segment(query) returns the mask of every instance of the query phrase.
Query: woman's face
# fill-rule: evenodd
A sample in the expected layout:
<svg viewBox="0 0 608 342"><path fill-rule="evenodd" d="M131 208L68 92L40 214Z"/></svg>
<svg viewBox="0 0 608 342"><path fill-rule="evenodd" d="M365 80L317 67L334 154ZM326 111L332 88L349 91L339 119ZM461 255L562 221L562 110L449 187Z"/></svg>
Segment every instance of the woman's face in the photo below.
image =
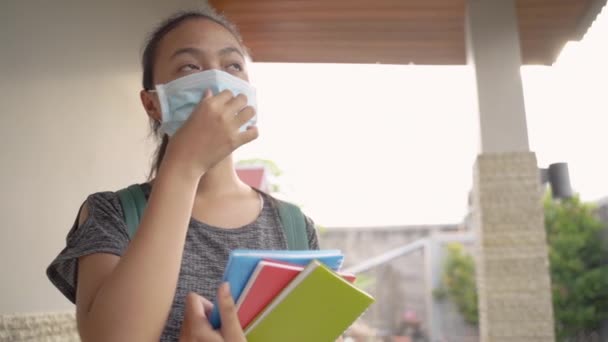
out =
<svg viewBox="0 0 608 342"><path fill-rule="evenodd" d="M233 34L221 25L206 19L190 19L183 22L163 37L158 46L156 53L156 58L153 70L154 84L164 84L184 76L194 73L212 69L222 70L244 80L249 82L245 61L245 52ZM158 99L154 93L142 91L142 101L148 113L156 120L160 120L160 107Z"/></svg>

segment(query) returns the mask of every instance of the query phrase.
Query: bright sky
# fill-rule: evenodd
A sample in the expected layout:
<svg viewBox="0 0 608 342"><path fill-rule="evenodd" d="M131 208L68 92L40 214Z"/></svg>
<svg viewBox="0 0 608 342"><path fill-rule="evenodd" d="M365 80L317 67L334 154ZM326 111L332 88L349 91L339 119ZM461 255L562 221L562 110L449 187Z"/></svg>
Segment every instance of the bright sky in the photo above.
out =
<svg viewBox="0 0 608 342"><path fill-rule="evenodd" d="M478 128L472 75L467 67L312 64L277 64L255 63L251 66L252 80L258 91L260 139L237 152L237 158L266 158L275 161L284 172L281 181L284 197L302 205L306 213L321 225L329 227L449 223L459 223L466 213L467 194L472 185L472 169L478 150ZM608 48L608 10L604 11L582 42L568 44L553 67L522 67L531 149L536 152L541 168L553 162L569 162L572 185L587 201L608 196L608 146L605 135L608 131Z"/></svg>

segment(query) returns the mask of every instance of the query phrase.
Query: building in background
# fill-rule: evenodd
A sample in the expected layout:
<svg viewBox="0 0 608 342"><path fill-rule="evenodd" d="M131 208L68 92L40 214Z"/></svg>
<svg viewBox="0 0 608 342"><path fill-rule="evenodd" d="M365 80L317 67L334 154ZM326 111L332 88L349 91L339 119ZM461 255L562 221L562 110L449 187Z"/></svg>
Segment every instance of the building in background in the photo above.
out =
<svg viewBox="0 0 608 342"><path fill-rule="evenodd" d="M267 193L271 191L270 180L270 174L267 168L263 165L255 165L251 166L239 165L236 169L238 175L240 179L248 185L252 187L260 190Z"/></svg>

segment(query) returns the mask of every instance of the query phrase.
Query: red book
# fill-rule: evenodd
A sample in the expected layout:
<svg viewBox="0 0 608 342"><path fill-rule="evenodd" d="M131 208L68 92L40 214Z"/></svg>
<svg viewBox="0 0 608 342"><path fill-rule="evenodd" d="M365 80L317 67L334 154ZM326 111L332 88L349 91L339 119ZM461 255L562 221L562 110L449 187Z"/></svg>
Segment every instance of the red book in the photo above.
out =
<svg viewBox="0 0 608 342"><path fill-rule="evenodd" d="M270 260L262 260L258 264L246 285L236 304L241 326L244 330L265 307L271 303L274 298L304 269L304 266ZM340 274L342 277L352 283L357 279L353 274Z"/></svg>

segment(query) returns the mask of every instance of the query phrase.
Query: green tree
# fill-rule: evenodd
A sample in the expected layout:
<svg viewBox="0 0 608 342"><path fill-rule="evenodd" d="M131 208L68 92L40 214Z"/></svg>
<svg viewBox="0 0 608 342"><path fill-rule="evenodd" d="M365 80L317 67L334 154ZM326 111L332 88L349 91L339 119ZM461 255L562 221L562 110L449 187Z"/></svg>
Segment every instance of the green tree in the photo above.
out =
<svg viewBox="0 0 608 342"><path fill-rule="evenodd" d="M608 265L602 264L603 258L608 252L601 242L600 235L602 224L597 218L594 212L595 208L589 204L582 203L578 197L560 202L553 201L548 195L544 202L546 227L549 250L556 331L558 338L563 339L595 331L599 328L599 323L604 319L608 318Z"/></svg>
<svg viewBox="0 0 608 342"><path fill-rule="evenodd" d="M600 237L602 224L596 216L594 206L582 202L578 197L561 201L555 201L549 195L544 199L545 222L548 244L556 335L560 342L598 330L601 321L608 318L608 266L605 261L608 250ZM475 290L474 274L475 270L472 257L466 254L461 246L451 245L448 249L442 285L436 295L446 295L454 301L467 321L474 323L478 321L477 304L477 296Z"/></svg>
<svg viewBox="0 0 608 342"><path fill-rule="evenodd" d="M459 243L452 243L447 246L447 255L445 265L444 273L441 280L442 284L440 289L434 294L439 297L447 297L455 303L458 309L468 323L474 324L478 324L478 311L477 294L475 282L475 267L473 257L464 250L463 246Z"/></svg>

